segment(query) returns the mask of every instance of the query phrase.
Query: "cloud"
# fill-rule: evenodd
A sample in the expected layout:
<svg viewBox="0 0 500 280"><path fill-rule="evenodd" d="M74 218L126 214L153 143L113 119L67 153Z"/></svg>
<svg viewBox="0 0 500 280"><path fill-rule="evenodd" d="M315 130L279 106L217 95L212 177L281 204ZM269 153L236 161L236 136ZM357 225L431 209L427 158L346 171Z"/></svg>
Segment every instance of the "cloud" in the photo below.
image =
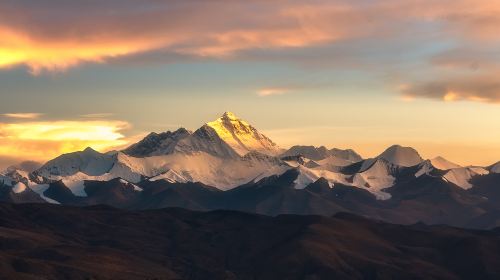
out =
<svg viewBox="0 0 500 280"><path fill-rule="evenodd" d="M427 98L445 101L447 102L458 101L466 101L483 102L500 104L500 82L498 79L498 75L481 75L479 76L453 77L413 83L408 85L401 90L403 96L409 98Z"/></svg>
<svg viewBox="0 0 500 280"><path fill-rule="evenodd" d="M439 53L433 56L430 60L433 65L444 69L442 70L456 71L477 72L484 71L482 72L500 71L500 51L496 45L484 44L486 45L474 46L463 46L450 49Z"/></svg>
<svg viewBox="0 0 500 280"><path fill-rule="evenodd" d="M60 71L84 63L104 63L124 57L149 58L166 55L171 59L211 58L220 59L236 58L243 51L289 49L315 47L362 39L382 42L410 33L417 26L434 25L441 35L452 40L498 42L497 29L500 23L500 4L494 1L450 0L365 1L317 0L307 2L294 0L272 1L235 1L223 0L205 1L197 0L179 1L89 0L74 3L50 0L5 0L0 3L0 68L7 68L25 64L35 74L45 70ZM331 56L324 59L335 61ZM369 51L369 43L364 50Z"/></svg>
<svg viewBox="0 0 500 280"><path fill-rule="evenodd" d="M98 150L105 151L115 147L124 145L128 142L122 132L131 126L126 122L120 121L44 121L13 123L0 123L0 158L9 158L14 157L19 160L29 160L44 161L52 158L64 153L80 150L90 146Z"/></svg>
<svg viewBox="0 0 500 280"><path fill-rule="evenodd" d="M237 50L252 48L299 47L331 39L331 34L320 29L305 26L292 15L281 14L282 6L259 1L249 5L242 2L218 1L187 1L183 2L169 1L149 1L145 2L106 0L98 2L88 1L81 5L69 5L47 1L5 1L0 4L0 67L4 68L19 65L27 65L35 75L43 70L63 70L81 63L90 62L102 63L114 57L127 56L150 51L159 51L205 57L220 57L229 56ZM260 10L244 21L239 15L248 13L248 8ZM273 21L268 20L273 17Z"/></svg>
<svg viewBox="0 0 500 280"><path fill-rule="evenodd" d="M44 114L38 113L4 113L6 114L2 114L2 116L10 118L23 119L36 119L42 116Z"/></svg>
<svg viewBox="0 0 500 280"><path fill-rule="evenodd" d="M105 118L110 117L114 115L113 113L89 113L91 114L86 114L80 115L80 117L85 118Z"/></svg>
<svg viewBox="0 0 500 280"><path fill-rule="evenodd" d="M290 92L290 89L284 88L264 88L257 91L257 95L263 97L275 95L281 95L286 94Z"/></svg>
<svg viewBox="0 0 500 280"><path fill-rule="evenodd" d="M0 25L0 68L5 68L21 64L27 65L33 74L38 74L43 70L56 71L60 71L84 62L89 62L102 63L107 58L125 55L151 49L155 43L154 40L143 41L139 40L131 40L116 38L101 39L96 42L92 40L88 41L83 39L63 38L52 41L34 38L29 34L18 31L10 30Z"/></svg>

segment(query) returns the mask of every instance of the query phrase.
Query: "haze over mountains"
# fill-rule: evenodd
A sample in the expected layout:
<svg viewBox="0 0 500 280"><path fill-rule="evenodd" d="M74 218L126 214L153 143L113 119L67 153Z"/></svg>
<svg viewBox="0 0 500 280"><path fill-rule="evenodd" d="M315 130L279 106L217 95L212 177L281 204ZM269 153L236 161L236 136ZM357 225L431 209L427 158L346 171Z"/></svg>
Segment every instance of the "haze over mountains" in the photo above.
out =
<svg viewBox="0 0 500 280"><path fill-rule="evenodd" d="M431 159L423 159L414 148L393 145L374 158L364 159L353 150L329 149L325 147L297 146L284 150L248 123L227 111L217 120L205 124L194 132L181 128L173 132L153 133L122 151L101 153L89 148L82 151L62 155L46 163L41 167L30 165L9 168L0 175L0 200L17 203L33 202L78 205L108 204L114 206L133 209L145 209L177 206L197 210L230 209L274 215L283 213L331 215L338 212L351 212L396 223L411 223L422 221L429 223L447 223L453 225L486 228L500 225L500 163L484 167L458 165L438 156Z"/></svg>

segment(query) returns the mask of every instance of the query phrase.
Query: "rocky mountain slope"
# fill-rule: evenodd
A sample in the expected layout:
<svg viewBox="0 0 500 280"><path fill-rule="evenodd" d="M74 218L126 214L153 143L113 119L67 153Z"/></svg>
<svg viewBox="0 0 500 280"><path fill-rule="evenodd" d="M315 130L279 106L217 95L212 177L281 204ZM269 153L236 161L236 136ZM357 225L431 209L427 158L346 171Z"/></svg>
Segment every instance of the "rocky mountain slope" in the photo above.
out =
<svg viewBox="0 0 500 280"><path fill-rule="evenodd" d="M500 234L498 230L484 231L463 230L446 226L428 226L421 224L406 226L383 223L344 213L331 217L288 215L271 217L232 211L193 212L177 208L148 211L124 211L102 206L83 208L38 204L12 205L0 204L0 278L5 279L292 279L491 279L498 279L500 275Z"/></svg>

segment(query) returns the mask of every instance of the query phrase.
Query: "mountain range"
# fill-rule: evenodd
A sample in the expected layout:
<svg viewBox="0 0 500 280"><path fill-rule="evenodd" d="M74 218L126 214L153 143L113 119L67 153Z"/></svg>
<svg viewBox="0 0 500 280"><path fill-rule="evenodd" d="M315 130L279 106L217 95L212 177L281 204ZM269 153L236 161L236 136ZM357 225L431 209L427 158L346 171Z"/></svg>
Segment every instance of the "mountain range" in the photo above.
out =
<svg viewBox="0 0 500 280"><path fill-rule="evenodd" d="M0 201L16 203L45 203L81 206L104 204L127 209L151 209L176 206L194 210L228 209L271 215L286 214L316 214L329 216L339 212L349 212L394 223L412 224L418 222L433 224L444 223L455 226L485 228L500 226L500 163L489 166L461 166L442 157L424 159L414 148L393 145L375 157L365 159L353 150L310 146L294 146L287 150L283 149L247 122L227 111L217 120L207 123L193 132L183 128L172 132L152 133L122 151L101 153L89 148L82 151L62 155L39 166L32 162L11 167L0 173Z"/></svg>

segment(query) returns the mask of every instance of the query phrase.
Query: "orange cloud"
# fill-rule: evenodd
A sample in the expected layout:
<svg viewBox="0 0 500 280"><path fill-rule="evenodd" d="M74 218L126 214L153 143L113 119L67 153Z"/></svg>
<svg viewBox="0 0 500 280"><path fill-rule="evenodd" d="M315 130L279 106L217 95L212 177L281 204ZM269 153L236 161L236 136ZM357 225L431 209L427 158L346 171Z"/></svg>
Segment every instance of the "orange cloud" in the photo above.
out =
<svg viewBox="0 0 500 280"><path fill-rule="evenodd" d="M221 57L233 55L238 51L242 50L251 49L282 48L288 48L308 46L330 41L335 38L325 30L317 29L313 29L306 30L299 26L286 29L270 30L238 30L227 32L214 34L207 37L207 43L201 45L178 49L179 53L187 54L191 54L208 57Z"/></svg>
<svg viewBox="0 0 500 280"><path fill-rule="evenodd" d="M90 146L98 150L105 151L115 147L125 145L127 141L121 132L129 127L128 123L121 121L55 121L53 122L43 121L37 122L9 123L0 123L0 157L13 157L24 160L28 159L33 160L41 161L50 159L64 153L80 150Z"/></svg>
<svg viewBox="0 0 500 280"><path fill-rule="evenodd" d="M38 5L23 1L6 0L0 3L0 69L25 64L36 74L43 70L58 71L86 62L102 63L112 58L156 51L184 55L219 58L236 56L240 51L282 48L301 48L357 39L381 40L397 37L408 32L409 23L438 23L435 28L445 36L467 42L478 40L498 41L497 29L500 24L500 4L494 1L480 0L445 0L331 1L321 0L312 2L296 1L153 1L147 2L108 0L86 3L56 4L46 1Z"/></svg>
<svg viewBox="0 0 500 280"><path fill-rule="evenodd" d="M106 58L126 55L154 48L158 44L155 40L143 41L138 38L134 40L129 40L117 38L100 40L96 42L83 40L76 40L71 38L55 40L40 40L18 31L14 31L0 26L0 68L4 68L22 64L27 65L35 75L45 69L50 71L59 70L63 70L83 62L103 62Z"/></svg>
<svg viewBox="0 0 500 280"><path fill-rule="evenodd" d="M257 91L257 95L264 97L267 96L278 95L282 95L290 92L290 90L285 88L264 88Z"/></svg>

